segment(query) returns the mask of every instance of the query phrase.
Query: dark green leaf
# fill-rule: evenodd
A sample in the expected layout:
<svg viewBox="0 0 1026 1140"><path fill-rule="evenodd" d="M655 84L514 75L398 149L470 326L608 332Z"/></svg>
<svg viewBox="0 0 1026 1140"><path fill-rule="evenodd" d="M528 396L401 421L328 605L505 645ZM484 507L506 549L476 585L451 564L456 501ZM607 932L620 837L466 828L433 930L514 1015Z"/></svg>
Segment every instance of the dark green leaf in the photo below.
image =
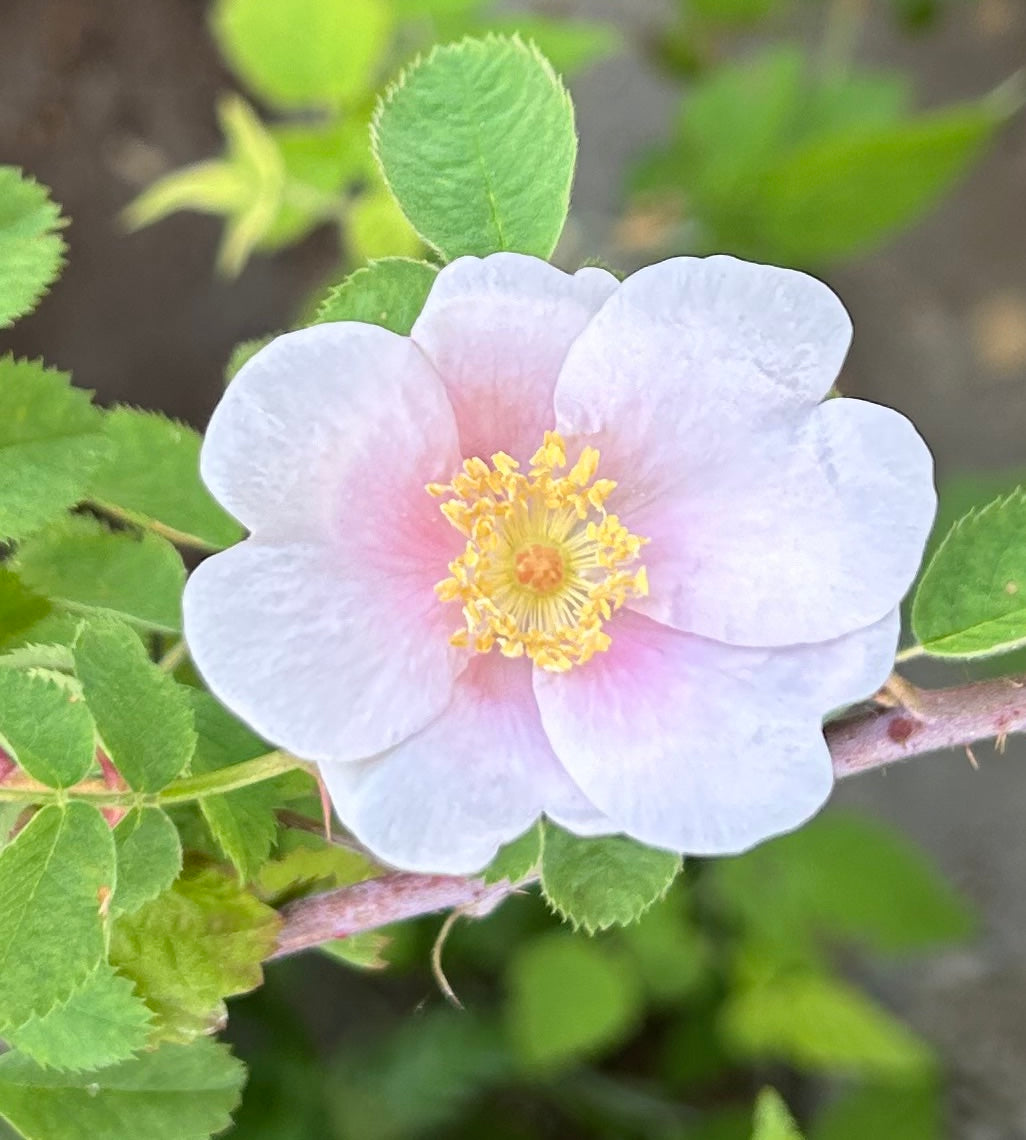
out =
<svg viewBox="0 0 1026 1140"><path fill-rule="evenodd" d="M64 243L57 232L64 223L60 216L60 208L50 200L48 190L13 166L0 166L0 328L9 326L16 319L31 311L58 275L63 261Z"/></svg>
<svg viewBox="0 0 1026 1140"><path fill-rule="evenodd" d="M373 126L373 142L388 184L415 229L447 258L509 249L548 258L565 224L576 153L573 108L568 95L547 61L534 49L519 41L488 37L439 48L407 70L378 107Z"/></svg>
<svg viewBox="0 0 1026 1140"><path fill-rule="evenodd" d="M188 1046L169 1044L115 1066L75 1076L47 1071L13 1052L0 1058L0 1116L15 1126L26 1140L205 1140L229 1127L246 1073L224 1046L202 1039Z"/></svg>
<svg viewBox="0 0 1026 1140"><path fill-rule="evenodd" d="M38 362L15 359L8 355L0 357L0 538L21 539L54 519L84 496L90 476L106 452L101 415L91 402L91 393L71 387L67 374L48 369Z"/></svg>
<svg viewBox="0 0 1026 1140"><path fill-rule="evenodd" d="M181 557L171 544L151 533L113 532L97 520L86 516L71 516L33 537L20 547L13 564L27 585L57 604L78 615L98 613L120 617L144 629L165 632L181 632L181 596L186 576Z"/></svg>
<svg viewBox="0 0 1026 1140"><path fill-rule="evenodd" d="M104 1067L125 1060L144 1048L147 1044L153 1019L152 1013L134 993L132 983L117 974L106 963L102 963L65 1002L41 1016L35 1016L8 1036L9 1044L42 1067L78 1071Z"/></svg>
<svg viewBox="0 0 1026 1140"><path fill-rule="evenodd" d="M316 323L339 321L358 321L379 325L402 335L408 335L422 308L437 274L437 269L424 262L403 258L384 258L359 269L330 291L317 310Z"/></svg>
<svg viewBox="0 0 1026 1140"><path fill-rule="evenodd" d="M0 851L0 993L0 1032L20 1027L35 1014L44 1014L58 1003L67 1000L97 967L105 950L101 907L116 883L114 846L108 826L98 810L84 803L42 808L12 842Z"/></svg>
<svg viewBox="0 0 1026 1140"><path fill-rule="evenodd" d="M931 655L968 658L1007 652L1026 644L1026 491L1020 489L957 521L941 544L922 577L913 604L912 617L914 634Z"/></svg>
<svg viewBox="0 0 1026 1140"><path fill-rule="evenodd" d="M106 434L112 448L108 460L93 477L90 495L102 504L109 504L130 517L144 523L152 521L213 547L221 548L239 541L244 531L217 504L200 479L199 468L200 436L191 428L157 414L120 406L105 416Z"/></svg>
<svg viewBox="0 0 1026 1140"><path fill-rule="evenodd" d="M575 836L547 822L544 826L541 872L542 890L547 900L562 917L590 932L633 922L665 892L681 870L680 855L644 846L621 835L589 839Z"/></svg>
<svg viewBox="0 0 1026 1140"><path fill-rule="evenodd" d="M185 770L195 749L196 737L189 692L151 662L133 630L121 623L103 622L84 628L74 649L75 669L107 754L132 789L148 792L159 791Z"/></svg>

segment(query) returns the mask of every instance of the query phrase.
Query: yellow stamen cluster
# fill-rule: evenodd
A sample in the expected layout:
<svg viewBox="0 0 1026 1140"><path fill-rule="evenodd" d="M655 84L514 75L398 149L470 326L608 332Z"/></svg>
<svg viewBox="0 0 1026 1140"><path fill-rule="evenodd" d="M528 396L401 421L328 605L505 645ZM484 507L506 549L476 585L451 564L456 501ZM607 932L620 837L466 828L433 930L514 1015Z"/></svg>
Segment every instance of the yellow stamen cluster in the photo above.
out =
<svg viewBox="0 0 1026 1140"><path fill-rule="evenodd" d="M557 432L547 432L525 475L510 455L500 452L492 456L490 465L480 458L468 459L450 484L429 484L428 494L447 500L440 505L444 516L468 539L464 552L449 565L450 575L435 586L441 600L460 602L466 625L451 636L452 644L487 653L495 646L507 657L527 656L542 668L562 673L609 648L611 639L602 626L629 598L647 595L646 568L634 565L646 540L630 533L604 505L617 484L609 479L595 479L600 453L586 446L568 471L565 443Z"/></svg>

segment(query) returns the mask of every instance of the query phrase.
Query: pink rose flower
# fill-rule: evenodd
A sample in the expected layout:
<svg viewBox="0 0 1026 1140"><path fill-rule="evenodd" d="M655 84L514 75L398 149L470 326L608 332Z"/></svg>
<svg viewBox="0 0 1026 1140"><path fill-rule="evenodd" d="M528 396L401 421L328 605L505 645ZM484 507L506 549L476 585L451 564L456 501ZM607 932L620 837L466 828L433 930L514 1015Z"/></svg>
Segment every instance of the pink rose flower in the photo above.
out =
<svg viewBox="0 0 1026 1140"><path fill-rule="evenodd" d="M220 502L252 532L245 542L202 563L185 593L186 636L197 666L216 695L269 741L318 763L340 819L380 860L410 870L462 873L476 870L541 814L582 835L622 832L648 844L692 854L731 854L799 825L823 804L833 772L820 725L827 712L871 695L888 676L898 636L898 603L915 576L935 509L931 455L909 422L890 408L828 395L850 342L850 319L831 290L806 274L724 258L672 258L619 282L597 267L570 275L527 255L463 258L442 269L410 338L361 323L325 324L280 336L241 369L213 416L202 454L203 477Z"/></svg>

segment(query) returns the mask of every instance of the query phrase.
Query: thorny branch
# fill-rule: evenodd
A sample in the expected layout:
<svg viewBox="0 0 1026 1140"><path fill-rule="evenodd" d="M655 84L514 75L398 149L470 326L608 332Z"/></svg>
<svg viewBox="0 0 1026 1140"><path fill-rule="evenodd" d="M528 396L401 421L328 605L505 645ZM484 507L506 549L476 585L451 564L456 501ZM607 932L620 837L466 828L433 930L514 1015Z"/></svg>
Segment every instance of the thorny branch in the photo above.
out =
<svg viewBox="0 0 1026 1140"><path fill-rule="evenodd" d="M825 731L838 780L919 755L955 747L969 748L976 741L1026 731L1026 676L974 683L940 690L922 690L903 680L884 691L901 702L890 708L874 707L829 724ZM283 925L274 957L281 957L328 940L378 928L393 922L455 908L471 913L486 914L515 888L507 882L486 885L483 879L394 873L293 902L282 910Z"/></svg>

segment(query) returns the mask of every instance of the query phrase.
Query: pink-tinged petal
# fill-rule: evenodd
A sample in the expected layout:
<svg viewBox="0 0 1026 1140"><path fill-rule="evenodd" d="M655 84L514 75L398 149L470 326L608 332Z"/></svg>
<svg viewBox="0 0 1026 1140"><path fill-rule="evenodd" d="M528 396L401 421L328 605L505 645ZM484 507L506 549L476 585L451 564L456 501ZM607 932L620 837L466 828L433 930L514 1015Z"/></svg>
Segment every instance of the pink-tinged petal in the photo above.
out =
<svg viewBox="0 0 1026 1140"><path fill-rule="evenodd" d="M515 253L497 253L484 258L462 257L441 270L411 335L441 374L456 412L463 455L487 458L502 450L524 463L542 442L543 432L553 428L552 400L556 379L571 344L618 285L616 279L603 269L585 268L572 276L539 259Z"/></svg>
<svg viewBox="0 0 1026 1140"><path fill-rule="evenodd" d="M583 436L602 453L602 476L621 480L622 502L651 497L692 477L711 461L737 455L738 437L816 404L829 390L844 360L851 337L851 322L839 299L820 281L798 272L718 256L707 258L679 257L642 269L625 280L571 347L558 381L555 396L558 430L568 437Z"/></svg>
<svg viewBox="0 0 1026 1140"><path fill-rule="evenodd" d="M833 399L811 410L788 431L772 430L751 437L733 461L714 464L660 496L623 513L632 530L651 539L644 552L651 595L631 604L644 613L675 628L734 644L764 646L828 640L875 622L893 609L914 580L935 512L932 456L910 421L891 409L858 400ZM672 442L653 433L648 457L658 453L666 466L672 465Z"/></svg>
<svg viewBox="0 0 1026 1140"><path fill-rule="evenodd" d="M821 717L830 709L868 695L888 673L897 627L891 615L877 627L826 644L778 649L743 649L684 635L636 614L622 613L611 624L612 648L563 675L536 671L534 681L543 726L559 759L588 798L624 832L646 843L696 855L731 854L798 826L821 807L832 787L832 767L821 729Z"/></svg>
<svg viewBox="0 0 1026 1140"><path fill-rule="evenodd" d="M429 582L417 574L368 575L324 544L268 544L251 539L203 562L188 580L183 600L185 633L194 662L215 695L268 741L310 760L354 761L396 745L440 714L451 699L455 677L465 664L465 654L447 644L453 617L437 600Z"/></svg>
<svg viewBox="0 0 1026 1140"><path fill-rule="evenodd" d="M569 783L543 734L532 690L530 667L526 660L509 660L495 653L475 656L457 682L452 702L441 717L393 750L354 765L322 764L321 771L339 818L376 857L396 867L413 871L462 874L481 870L503 844L519 836L542 811L547 797Z"/></svg>
<svg viewBox="0 0 1026 1140"><path fill-rule="evenodd" d="M349 322L319 325L278 337L251 359L235 377L211 419L201 457L202 477L220 502L253 532L272 541L315 541L347 546L373 516L381 527L406 525L437 536L450 529L423 488L428 481L447 481L460 462L453 411L437 374L412 342L379 327Z"/></svg>

